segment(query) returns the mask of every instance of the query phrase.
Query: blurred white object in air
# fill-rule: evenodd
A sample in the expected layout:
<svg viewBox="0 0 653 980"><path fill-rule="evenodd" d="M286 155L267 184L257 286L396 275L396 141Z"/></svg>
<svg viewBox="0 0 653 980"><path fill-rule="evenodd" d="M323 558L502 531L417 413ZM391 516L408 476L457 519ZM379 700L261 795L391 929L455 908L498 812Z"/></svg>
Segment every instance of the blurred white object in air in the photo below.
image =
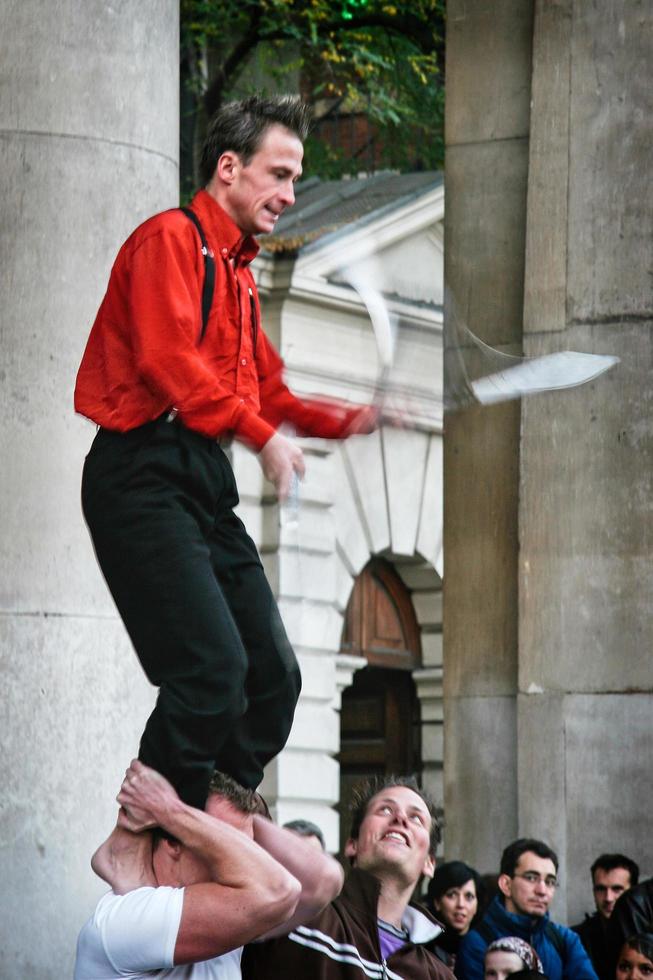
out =
<svg viewBox="0 0 653 980"><path fill-rule="evenodd" d="M479 403L486 405L505 401L536 393L574 387L585 383L597 377L619 362L619 358L612 355L600 355L569 351L562 351L555 353L524 359L519 363L469 382L472 392Z"/></svg>

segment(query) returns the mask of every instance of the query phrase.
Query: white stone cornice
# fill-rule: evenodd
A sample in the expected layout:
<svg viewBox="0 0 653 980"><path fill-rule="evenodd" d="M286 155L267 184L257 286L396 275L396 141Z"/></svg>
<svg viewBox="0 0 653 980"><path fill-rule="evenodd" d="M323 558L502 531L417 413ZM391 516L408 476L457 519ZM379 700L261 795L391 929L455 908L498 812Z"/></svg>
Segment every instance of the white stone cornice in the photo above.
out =
<svg viewBox="0 0 653 980"><path fill-rule="evenodd" d="M367 661L365 657L342 653L337 655L335 665L335 677L336 695L333 700L332 707L336 710L340 710L342 691L352 684L354 674L367 665Z"/></svg>

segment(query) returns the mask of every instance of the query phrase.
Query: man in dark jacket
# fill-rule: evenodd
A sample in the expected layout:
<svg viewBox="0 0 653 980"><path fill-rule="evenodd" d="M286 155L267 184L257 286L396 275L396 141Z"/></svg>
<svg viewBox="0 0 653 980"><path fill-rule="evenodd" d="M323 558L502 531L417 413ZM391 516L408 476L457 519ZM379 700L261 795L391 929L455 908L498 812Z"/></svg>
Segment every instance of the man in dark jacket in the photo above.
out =
<svg viewBox="0 0 653 980"><path fill-rule="evenodd" d="M629 889L616 903L608 924L608 939L609 961L612 967L614 976L614 968L625 940L632 936L644 933L653 933L653 877L648 879Z"/></svg>
<svg viewBox="0 0 653 980"><path fill-rule="evenodd" d="M290 977L294 980L362 980L369 978L396 980L452 980L452 973L421 945L439 934L442 928L427 912L409 903L415 886L423 875L431 876L435 866L434 853L439 837L439 829L432 804L412 779L400 778L367 783L361 789L356 801L351 832L345 851L353 867L342 893L314 919L294 929L281 939L252 944L246 948L242 962L243 980L268 980L273 977Z"/></svg>
<svg viewBox="0 0 653 980"><path fill-rule="evenodd" d="M548 914L548 908L557 886L558 859L554 851L544 843L533 839L521 838L509 845L503 852L498 883L500 893L492 902L482 920L463 938L456 963L456 974L463 980L483 980L485 950L490 943L499 937L516 936L522 938L535 948L542 962L545 975L551 980L597 980L596 974L578 936L569 929L552 922Z"/></svg>
<svg viewBox="0 0 653 980"><path fill-rule="evenodd" d="M608 923L617 902L621 895L638 883L639 868L633 860L621 854L603 854L594 861L591 870L592 882L596 913L586 917L584 922L572 927L575 932L579 935L600 980L613 980L614 972L608 946Z"/></svg>

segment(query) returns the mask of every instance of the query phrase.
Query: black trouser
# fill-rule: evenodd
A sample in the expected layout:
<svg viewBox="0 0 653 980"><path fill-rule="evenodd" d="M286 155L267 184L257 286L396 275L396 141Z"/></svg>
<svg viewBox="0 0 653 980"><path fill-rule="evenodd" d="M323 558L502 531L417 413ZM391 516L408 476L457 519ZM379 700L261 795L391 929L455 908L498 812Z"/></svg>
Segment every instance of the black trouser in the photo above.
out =
<svg viewBox="0 0 653 980"><path fill-rule="evenodd" d="M239 502L234 476L227 457L217 444L177 424L160 419L122 435L100 428L85 463L82 485L82 505L101 568L148 679L161 689L141 740L139 758L171 780L183 800L203 809L211 772L216 767L252 789L260 783L264 765L282 749L288 737L301 684L299 670L254 544L232 509Z"/></svg>

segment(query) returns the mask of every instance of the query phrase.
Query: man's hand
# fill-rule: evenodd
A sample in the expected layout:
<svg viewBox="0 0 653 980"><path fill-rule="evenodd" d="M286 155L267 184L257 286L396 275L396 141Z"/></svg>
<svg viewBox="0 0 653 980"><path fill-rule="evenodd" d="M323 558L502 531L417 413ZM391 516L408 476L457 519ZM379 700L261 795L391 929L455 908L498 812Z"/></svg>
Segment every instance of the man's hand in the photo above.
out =
<svg viewBox="0 0 653 980"><path fill-rule="evenodd" d="M166 815L179 800L178 794L165 777L135 759L131 763L126 772L117 800L121 807L118 819L118 826L135 833L157 826L165 820Z"/></svg>
<svg viewBox="0 0 653 980"><path fill-rule="evenodd" d="M344 435L347 437L359 434L369 434L381 425L381 410L376 405L362 406L355 414Z"/></svg>
<svg viewBox="0 0 653 980"><path fill-rule="evenodd" d="M288 498L293 478L293 474L297 474L299 478L303 478L305 471L305 465L302 451L296 444L279 433L275 433L264 446L259 455L260 464L267 479L273 483L279 500L283 501Z"/></svg>

